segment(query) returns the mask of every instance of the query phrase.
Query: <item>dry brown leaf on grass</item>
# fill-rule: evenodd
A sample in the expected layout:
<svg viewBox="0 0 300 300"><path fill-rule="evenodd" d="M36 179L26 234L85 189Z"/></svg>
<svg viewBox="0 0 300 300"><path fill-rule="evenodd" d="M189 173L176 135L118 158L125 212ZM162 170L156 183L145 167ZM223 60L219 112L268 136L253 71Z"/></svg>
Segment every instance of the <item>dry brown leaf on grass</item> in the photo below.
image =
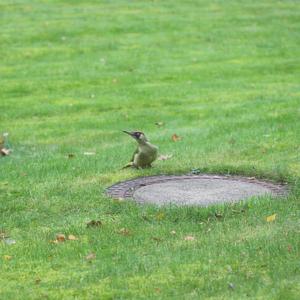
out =
<svg viewBox="0 0 300 300"><path fill-rule="evenodd" d="M273 222L276 218L277 214L272 214L274 215L271 215L267 217L266 216L266 221L269 222Z"/></svg>
<svg viewBox="0 0 300 300"><path fill-rule="evenodd" d="M51 240L50 243L56 244L60 243L65 242L66 238L64 234L57 234L55 238L55 240Z"/></svg>
<svg viewBox="0 0 300 300"><path fill-rule="evenodd" d="M64 234L57 234L56 236L56 240L59 242L63 242L67 239L66 238Z"/></svg>
<svg viewBox="0 0 300 300"><path fill-rule="evenodd" d="M10 153L12 151L6 148L5 147L5 140L8 135L8 133L4 133L2 136L1 138L0 136L0 155L4 156L8 156Z"/></svg>
<svg viewBox="0 0 300 300"><path fill-rule="evenodd" d="M11 151L8 149L4 148L3 147L0 151L3 157L4 156L8 156L9 155Z"/></svg>
<svg viewBox="0 0 300 300"><path fill-rule="evenodd" d="M86 224L87 228L95 227L99 227L102 226L102 222L99 220L92 220L90 221Z"/></svg>
<svg viewBox="0 0 300 300"><path fill-rule="evenodd" d="M160 155L158 158L158 160L165 161L163 160L167 160L171 158L172 158L173 155L172 154L168 155L169 154L165 155Z"/></svg>
<svg viewBox="0 0 300 300"><path fill-rule="evenodd" d="M96 254L92 252L93 253L89 253L85 258L86 260L90 261L95 259L96 258Z"/></svg>
<svg viewBox="0 0 300 300"><path fill-rule="evenodd" d="M63 234L57 234L55 240L51 240L50 243L59 244L57 243L62 243L68 240L73 241L78 240L78 238L75 238L77 237L71 234L70 233L67 237Z"/></svg>
<svg viewBox="0 0 300 300"><path fill-rule="evenodd" d="M77 236L75 236L71 234L69 235L68 236L68 240L71 240L74 241L79 239L75 237Z"/></svg>
<svg viewBox="0 0 300 300"><path fill-rule="evenodd" d="M182 138L176 134L173 134L172 136L172 140L175 142L180 141Z"/></svg>
<svg viewBox="0 0 300 300"><path fill-rule="evenodd" d="M183 238L185 239L183 240L188 241L194 241L196 238L193 236L189 235Z"/></svg>

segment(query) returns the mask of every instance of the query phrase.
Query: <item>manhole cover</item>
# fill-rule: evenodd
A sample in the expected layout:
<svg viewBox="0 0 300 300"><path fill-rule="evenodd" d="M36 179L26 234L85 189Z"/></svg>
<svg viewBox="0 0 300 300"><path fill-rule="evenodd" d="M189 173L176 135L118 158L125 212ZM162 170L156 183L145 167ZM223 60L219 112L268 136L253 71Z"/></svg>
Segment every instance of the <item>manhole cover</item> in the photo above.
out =
<svg viewBox="0 0 300 300"><path fill-rule="evenodd" d="M143 177L118 183L108 188L107 193L114 198L123 199L129 198L141 203L152 203L162 205L172 203L179 205L199 205L206 206L212 204L227 202L234 202L246 199L255 196L261 196L265 195L278 196L284 195L286 190L285 186L265 181L260 181L254 178L231 176L194 175L171 176L159 176Z"/></svg>

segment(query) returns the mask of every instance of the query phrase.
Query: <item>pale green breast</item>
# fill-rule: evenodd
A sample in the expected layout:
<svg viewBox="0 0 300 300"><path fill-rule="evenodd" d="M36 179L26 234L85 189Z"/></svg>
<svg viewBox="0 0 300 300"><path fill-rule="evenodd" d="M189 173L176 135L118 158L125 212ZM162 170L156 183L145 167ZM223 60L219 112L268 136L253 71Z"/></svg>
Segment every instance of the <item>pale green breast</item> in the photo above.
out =
<svg viewBox="0 0 300 300"><path fill-rule="evenodd" d="M158 149L156 146L152 145L143 145L138 148L138 153L136 153L134 157L134 161L133 161L136 166L141 166L141 167L150 165L157 157L158 153Z"/></svg>

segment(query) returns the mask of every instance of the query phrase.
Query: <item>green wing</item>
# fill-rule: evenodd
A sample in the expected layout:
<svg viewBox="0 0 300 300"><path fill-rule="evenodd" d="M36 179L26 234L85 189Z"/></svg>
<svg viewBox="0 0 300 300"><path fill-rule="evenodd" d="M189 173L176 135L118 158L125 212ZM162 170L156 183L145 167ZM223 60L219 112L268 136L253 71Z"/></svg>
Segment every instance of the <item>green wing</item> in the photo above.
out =
<svg viewBox="0 0 300 300"><path fill-rule="evenodd" d="M139 152L138 149L138 147L133 154L133 155L129 163L128 163L121 169L130 168L128 167L133 167L134 166L133 163L135 155Z"/></svg>
<svg viewBox="0 0 300 300"><path fill-rule="evenodd" d="M135 161L134 160L135 155L139 152L138 148L136 148L135 152L134 152L130 161L131 162Z"/></svg>

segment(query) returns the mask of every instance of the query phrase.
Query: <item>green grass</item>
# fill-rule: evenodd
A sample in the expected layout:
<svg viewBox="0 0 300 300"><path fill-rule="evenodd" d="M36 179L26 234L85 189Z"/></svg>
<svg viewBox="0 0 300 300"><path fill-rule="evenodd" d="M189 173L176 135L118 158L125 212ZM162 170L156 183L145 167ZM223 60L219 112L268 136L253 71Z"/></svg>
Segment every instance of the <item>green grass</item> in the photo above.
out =
<svg viewBox="0 0 300 300"><path fill-rule="evenodd" d="M14 245L0 244L0 299L288 299L298 299L300 293L299 236L300 159L299 155L300 127L300 6L298 1L91 1L15 1L1 0L0 5L0 132L9 132L9 146L14 150L10 156L0 158L0 231L16 241ZM209 173L240 174L290 183L291 191L288 197L278 200L266 197L243 203L205 208L140 206L130 202L113 201L104 195L104 189L117 181L151 174L188 173L193 167ZM127 161L135 147L133 140L121 133L122 129L141 129L148 135L153 143L159 145L161 154L173 154L172 160L156 162L151 170L119 170ZM56 244L50 243L58 233L74 234L79 240ZM86 223L93 219L103 221L100 228L86 228ZM274 213L278 215L274 222L266 223L266 217ZM170 139L174 133L184 138L175 143ZM88 261L84 258L91 252L97 254L95 259ZM130 230L129 236L120 234L121 227ZM85 151L96 151L96 156L84 156ZM194 236L196 241L184 241L186 235ZM159 121L166 123L160 129L154 123ZM223 218L215 218L215 212L221 213ZM71 159L67 158L69 153L76 155Z"/></svg>

